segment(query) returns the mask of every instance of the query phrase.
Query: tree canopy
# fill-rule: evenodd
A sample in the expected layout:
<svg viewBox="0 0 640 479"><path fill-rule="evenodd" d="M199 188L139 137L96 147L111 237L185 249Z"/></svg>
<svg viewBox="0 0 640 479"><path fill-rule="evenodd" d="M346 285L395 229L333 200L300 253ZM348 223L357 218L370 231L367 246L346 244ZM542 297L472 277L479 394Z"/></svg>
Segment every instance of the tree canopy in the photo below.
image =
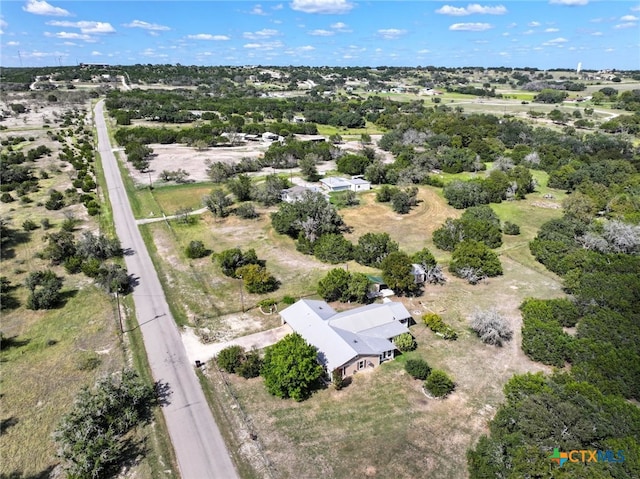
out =
<svg viewBox="0 0 640 479"><path fill-rule="evenodd" d="M283 398L292 398L297 401L301 401L309 397L320 378L324 373L322 367L318 362L317 349L308 344L297 332L286 336L280 341L266 349L261 374L264 378L266 388L273 395Z"/></svg>

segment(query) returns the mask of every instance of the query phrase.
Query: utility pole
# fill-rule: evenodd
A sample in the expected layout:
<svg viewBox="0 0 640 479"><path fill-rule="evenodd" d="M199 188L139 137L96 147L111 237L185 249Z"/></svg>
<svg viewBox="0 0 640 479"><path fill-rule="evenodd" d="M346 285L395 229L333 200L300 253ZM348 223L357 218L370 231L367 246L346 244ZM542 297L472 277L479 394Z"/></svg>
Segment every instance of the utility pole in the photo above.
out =
<svg viewBox="0 0 640 479"><path fill-rule="evenodd" d="M240 293L241 303L242 313L245 313L245 309L243 291L243 285L242 276L239 276L240 282Z"/></svg>

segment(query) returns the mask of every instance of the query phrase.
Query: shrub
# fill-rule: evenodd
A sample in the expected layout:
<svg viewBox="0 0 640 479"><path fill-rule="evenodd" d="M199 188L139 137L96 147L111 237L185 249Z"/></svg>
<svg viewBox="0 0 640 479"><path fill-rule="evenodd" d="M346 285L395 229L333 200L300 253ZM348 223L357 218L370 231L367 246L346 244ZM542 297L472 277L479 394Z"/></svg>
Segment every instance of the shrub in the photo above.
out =
<svg viewBox="0 0 640 479"><path fill-rule="evenodd" d="M405 369L407 373L411 375L414 379L425 380L430 375L431 369L426 361L420 358L410 359L405 363Z"/></svg>
<svg viewBox="0 0 640 479"><path fill-rule="evenodd" d="M53 190L50 195L49 199L45 203L44 207L48 210L59 210L65 206L64 201L64 195L56 190Z"/></svg>
<svg viewBox="0 0 640 479"><path fill-rule="evenodd" d="M435 369L433 369L427 378L424 385L427 391L436 397L444 397L453 391L455 387L454 383L444 371Z"/></svg>
<svg viewBox="0 0 640 479"><path fill-rule="evenodd" d="M242 278L245 287L249 293L260 294L271 292L277 289L279 285L277 279L269 273L265 267L257 264L249 264L236 269L236 276Z"/></svg>
<svg viewBox="0 0 640 479"><path fill-rule="evenodd" d="M33 220L29 219L26 219L22 224L23 229L26 231L30 231L34 230L38 228L38 226Z"/></svg>
<svg viewBox="0 0 640 479"><path fill-rule="evenodd" d="M25 283L27 287L31 292L27 300L27 308L33 310L46 309L50 309L57 305L61 298L60 291L63 283L62 278L58 277L53 271L49 270L43 271L35 271L29 274Z"/></svg>
<svg viewBox="0 0 640 479"><path fill-rule="evenodd" d="M334 264L345 262L352 259L353 251L353 245L340 234L324 234L315 243L313 247L314 255L322 262Z"/></svg>
<svg viewBox="0 0 640 479"><path fill-rule="evenodd" d="M246 379L254 378L255 377L259 377L263 362L257 350L253 350L247 353L246 353L245 357L240 366L236 368L236 373Z"/></svg>
<svg viewBox="0 0 640 479"><path fill-rule="evenodd" d="M244 219L251 219L258 218L259 214L256 210L253 204L249 203L244 203L236 208L235 213L238 216Z"/></svg>
<svg viewBox="0 0 640 479"><path fill-rule="evenodd" d="M282 303L287 305L291 305L295 303L296 301L297 300L293 297L287 295L282 299Z"/></svg>
<svg viewBox="0 0 640 479"><path fill-rule="evenodd" d="M188 258L193 259L201 258L207 256L210 252L204 245L202 241L191 240L189 244L185 249L185 253Z"/></svg>
<svg viewBox="0 0 640 479"><path fill-rule="evenodd" d="M512 339L513 335L513 331L506 319L493 309L488 311L477 311L472 315L471 327L477 334L484 343L498 346L502 346L503 341L508 341Z"/></svg>
<svg viewBox="0 0 640 479"><path fill-rule="evenodd" d="M476 272L480 272L489 277L497 276L503 273L502 267L498 256L487 246L481 242L470 240L465 240L458 244L453 251L449 269L452 273L460 277L464 277L463 274L469 267Z"/></svg>
<svg viewBox="0 0 640 479"><path fill-rule="evenodd" d="M48 230L51 226L51 223L49 219L47 218L43 218L40 223L44 230Z"/></svg>
<svg viewBox="0 0 640 479"><path fill-rule="evenodd" d="M334 369L332 373L332 384L336 390L341 390L344 386L344 380L341 373L339 369Z"/></svg>
<svg viewBox="0 0 640 479"><path fill-rule="evenodd" d="M531 298L526 298L520 307L524 319L536 319L548 322L551 321L556 321L561 325L565 327L574 327L580 317L580 312L576 304L571 300L564 298L559 298L546 300Z"/></svg>
<svg viewBox="0 0 640 479"><path fill-rule="evenodd" d="M547 322L540 320L531 318L527 319L523 319L522 336L522 349L525 354L533 360L541 362L545 364L557 367L563 367L571 352L572 338L563 331L561 326L555 321Z"/></svg>
<svg viewBox="0 0 640 479"><path fill-rule="evenodd" d="M444 322L441 317L437 314L433 313L426 313L422 318L425 325L431 329L437 335L442 337L447 340L456 340L458 336L456 331Z"/></svg>
<svg viewBox="0 0 640 479"><path fill-rule="evenodd" d="M71 256L73 257L66 258L63 264L66 271L70 274L74 274L79 273L82 269L82 264L83 262L81 258L77 256Z"/></svg>
<svg viewBox="0 0 640 479"><path fill-rule="evenodd" d="M410 333L403 333L396 337L393 341L396 347L402 352L407 352L416 349L417 345L416 341Z"/></svg>
<svg viewBox="0 0 640 479"><path fill-rule="evenodd" d="M216 360L219 368L230 373L235 373L236 371L241 365L244 358L244 348L238 345L231 345L221 350L216 357Z"/></svg>
<svg viewBox="0 0 640 479"><path fill-rule="evenodd" d="M516 224L506 221L504 225L504 226L503 230L506 235L519 235L520 233L520 227Z"/></svg>
<svg viewBox="0 0 640 479"><path fill-rule="evenodd" d="M1 195L0 196L0 201L4 203L9 203L15 201L15 200L10 193L6 192Z"/></svg>

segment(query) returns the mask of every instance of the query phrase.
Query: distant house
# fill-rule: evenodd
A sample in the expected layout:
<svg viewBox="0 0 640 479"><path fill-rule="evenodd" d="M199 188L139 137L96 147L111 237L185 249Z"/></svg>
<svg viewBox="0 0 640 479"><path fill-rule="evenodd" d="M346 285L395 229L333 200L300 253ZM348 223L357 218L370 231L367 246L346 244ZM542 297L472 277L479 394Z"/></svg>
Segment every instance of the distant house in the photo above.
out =
<svg viewBox="0 0 640 479"><path fill-rule="evenodd" d="M361 178L346 179L341 177L327 177L320 180L321 187L329 192L337 192L349 190L356 192L371 190L371 183Z"/></svg>
<svg viewBox="0 0 640 479"><path fill-rule="evenodd" d="M306 121L304 116L294 116L293 118L293 122L296 123L305 123L305 121Z"/></svg>
<svg viewBox="0 0 640 479"><path fill-rule="evenodd" d="M305 193L310 191L313 192L318 192L319 188L315 186L301 186L297 185L287 189L281 191L281 197L282 201L289 203L293 203L300 200Z"/></svg>
<svg viewBox="0 0 640 479"><path fill-rule="evenodd" d="M275 133L269 132L264 132L262 135L262 140L265 141L269 142L276 141L283 141L284 139L283 137Z"/></svg>
<svg viewBox="0 0 640 479"><path fill-rule="evenodd" d="M372 304L338 313L324 301L302 299L279 313L284 323L288 324L310 344L318 349L318 360L329 378L334 370L338 370L343 378L354 374L362 370L375 367L386 361L395 358L397 348L392 341L399 335L409 332L408 327L412 316L400 302L387 302L380 304Z"/></svg>

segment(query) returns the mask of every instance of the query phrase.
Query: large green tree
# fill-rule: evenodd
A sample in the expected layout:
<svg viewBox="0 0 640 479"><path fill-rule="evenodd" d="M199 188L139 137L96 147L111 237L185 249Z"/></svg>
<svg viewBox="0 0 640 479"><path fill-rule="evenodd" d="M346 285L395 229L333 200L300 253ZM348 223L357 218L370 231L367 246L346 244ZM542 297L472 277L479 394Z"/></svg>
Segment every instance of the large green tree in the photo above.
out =
<svg viewBox="0 0 640 479"><path fill-rule="evenodd" d="M102 478L116 475L120 465L131 452L134 445L127 440L127 433L135 427L151 419L151 409L156 403L155 387L141 379L135 371L125 369L119 378L111 377L100 380L94 389L83 389L77 397L71 411L63 417L55 432L54 437L59 446L59 455L64 461L70 477L83 478Z"/></svg>
<svg viewBox="0 0 640 479"><path fill-rule="evenodd" d="M292 398L297 401L301 401L309 397L314 388L323 374L323 368L318 362L317 349L308 344L297 332L286 336L280 341L266 349L261 373L268 391L275 396L283 398Z"/></svg>
<svg viewBox="0 0 640 479"><path fill-rule="evenodd" d="M359 263L367 266L378 267L386 256L391 253L399 250L398 243L392 240L387 233L377 233L369 232L360 237L357 244L354 249L354 259Z"/></svg>
<svg viewBox="0 0 640 479"><path fill-rule="evenodd" d="M502 266L498 257L490 248L483 243L471 240L465 240L458 244L453 251L451 261L449 265L449 271L457 276L466 278L466 273L471 272L490 277L501 275L503 273Z"/></svg>
<svg viewBox="0 0 640 479"><path fill-rule="evenodd" d="M385 257L381 263L382 275L384 282L395 292L399 294L408 294L416 291L417 287L412 271L412 261L406 253L398 251L391 253Z"/></svg>

